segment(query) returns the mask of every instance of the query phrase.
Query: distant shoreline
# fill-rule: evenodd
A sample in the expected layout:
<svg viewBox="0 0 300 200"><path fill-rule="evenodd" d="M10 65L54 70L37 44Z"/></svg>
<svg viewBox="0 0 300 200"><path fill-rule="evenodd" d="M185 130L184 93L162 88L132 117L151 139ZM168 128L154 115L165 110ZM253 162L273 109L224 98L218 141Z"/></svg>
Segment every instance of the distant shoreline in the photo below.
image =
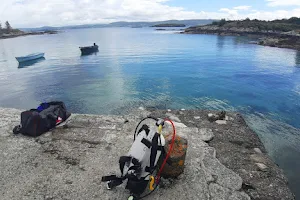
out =
<svg viewBox="0 0 300 200"><path fill-rule="evenodd" d="M150 27L163 27L161 28L166 27L186 27L186 25L184 24L170 23L167 23L163 24L157 24Z"/></svg>
<svg viewBox="0 0 300 200"><path fill-rule="evenodd" d="M4 39L13 38L24 36L35 35L53 34L57 34L59 32L57 31L42 31L38 32L24 32L12 33L8 34L0 35L0 39Z"/></svg>
<svg viewBox="0 0 300 200"><path fill-rule="evenodd" d="M225 36L252 36L257 37L257 40L250 43L266 46L282 48L294 49L300 51L300 25L294 24L260 21L256 20L245 20L243 21L231 21L225 22L222 25L214 24L199 26L190 27L184 30L181 34L211 34Z"/></svg>

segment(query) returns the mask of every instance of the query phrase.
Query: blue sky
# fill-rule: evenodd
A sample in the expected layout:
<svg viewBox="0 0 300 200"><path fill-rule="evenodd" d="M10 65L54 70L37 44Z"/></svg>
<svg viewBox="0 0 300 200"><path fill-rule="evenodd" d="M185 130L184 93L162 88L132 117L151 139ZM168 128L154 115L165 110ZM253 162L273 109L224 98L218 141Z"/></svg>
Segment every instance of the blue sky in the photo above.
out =
<svg viewBox="0 0 300 200"><path fill-rule="evenodd" d="M0 20L4 21L9 20L13 26L18 27L58 26L67 25L97 23L108 23L116 21L156 21L172 19L218 19L222 18L231 19L244 19L248 17L251 19L259 19L270 20L275 19L288 18L293 16L300 17L300 0L207 0L116 0L1 0L0 9Z"/></svg>

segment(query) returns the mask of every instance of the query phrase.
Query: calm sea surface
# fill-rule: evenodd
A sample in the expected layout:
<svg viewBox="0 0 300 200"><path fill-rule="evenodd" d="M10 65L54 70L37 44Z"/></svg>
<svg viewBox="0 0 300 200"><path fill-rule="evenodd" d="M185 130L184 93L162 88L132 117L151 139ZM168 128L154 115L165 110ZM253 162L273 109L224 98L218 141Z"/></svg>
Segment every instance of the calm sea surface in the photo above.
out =
<svg viewBox="0 0 300 200"><path fill-rule="evenodd" d="M300 197L300 76L300 53L294 50L266 47L250 44L248 38L210 35L184 35L171 32L158 31L148 28L137 29L127 28L100 28L91 29L70 30L54 35L31 36L0 40L0 107L10 107L26 109L35 107L41 102L52 100L63 100L72 112L98 114L121 114L141 106L148 107L178 109L223 109L231 111L238 111L244 114L249 125L258 133L275 162L283 168L290 181L291 187L296 194ZM45 52L45 59L20 67L14 57L29 54L35 52ZM92 45L95 41L99 46L99 53L81 57L79 46Z"/></svg>

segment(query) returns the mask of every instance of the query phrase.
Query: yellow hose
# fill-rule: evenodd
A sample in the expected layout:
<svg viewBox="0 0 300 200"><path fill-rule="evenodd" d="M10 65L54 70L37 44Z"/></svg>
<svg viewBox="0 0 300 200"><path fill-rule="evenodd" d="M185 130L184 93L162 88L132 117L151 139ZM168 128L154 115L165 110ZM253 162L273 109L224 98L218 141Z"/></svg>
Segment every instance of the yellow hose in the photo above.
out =
<svg viewBox="0 0 300 200"><path fill-rule="evenodd" d="M153 176L150 176L150 182L149 187L150 191L153 191L154 189L154 184L155 180Z"/></svg>

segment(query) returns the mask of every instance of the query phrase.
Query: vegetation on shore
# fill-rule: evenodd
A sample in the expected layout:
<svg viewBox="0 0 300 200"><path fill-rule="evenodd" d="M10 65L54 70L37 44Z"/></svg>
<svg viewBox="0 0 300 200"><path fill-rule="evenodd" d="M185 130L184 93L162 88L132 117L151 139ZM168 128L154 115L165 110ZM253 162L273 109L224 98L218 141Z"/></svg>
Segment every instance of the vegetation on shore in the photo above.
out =
<svg viewBox="0 0 300 200"><path fill-rule="evenodd" d="M187 25L183 24L170 23L167 23L163 24L157 24L150 27L184 27Z"/></svg>
<svg viewBox="0 0 300 200"><path fill-rule="evenodd" d="M2 27L2 25L0 22L0 37L9 35L13 34L17 34L24 33L18 29L13 29L8 21L5 22L5 27Z"/></svg>
<svg viewBox="0 0 300 200"><path fill-rule="evenodd" d="M185 29L183 33L188 34L211 34L226 35L245 36L252 35L265 38L263 38L256 42L261 45L277 47L288 48L300 50L300 18L294 17L288 19L276 20L270 21L256 20L258 19L251 20L248 18L244 20L240 20L228 21L224 19L217 21L212 22L212 24L200 26L196 26Z"/></svg>
<svg viewBox="0 0 300 200"><path fill-rule="evenodd" d="M215 21L210 25L214 25L225 28L248 28L253 29L259 31L271 31L286 32L296 30L300 30L300 18L295 17L288 19L287 19L268 21L256 20L258 19L251 20L248 18L244 20L227 21L224 19L219 20L221 21Z"/></svg>
<svg viewBox="0 0 300 200"><path fill-rule="evenodd" d="M9 22L7 21L5 22L5 26L3 29L1 22L0 25L0 39L12 38L21 36L32 35L52 34L56 34L58 32L56 31L49 31L31 32L25 32L18 29L13 29Z"/></svg>

